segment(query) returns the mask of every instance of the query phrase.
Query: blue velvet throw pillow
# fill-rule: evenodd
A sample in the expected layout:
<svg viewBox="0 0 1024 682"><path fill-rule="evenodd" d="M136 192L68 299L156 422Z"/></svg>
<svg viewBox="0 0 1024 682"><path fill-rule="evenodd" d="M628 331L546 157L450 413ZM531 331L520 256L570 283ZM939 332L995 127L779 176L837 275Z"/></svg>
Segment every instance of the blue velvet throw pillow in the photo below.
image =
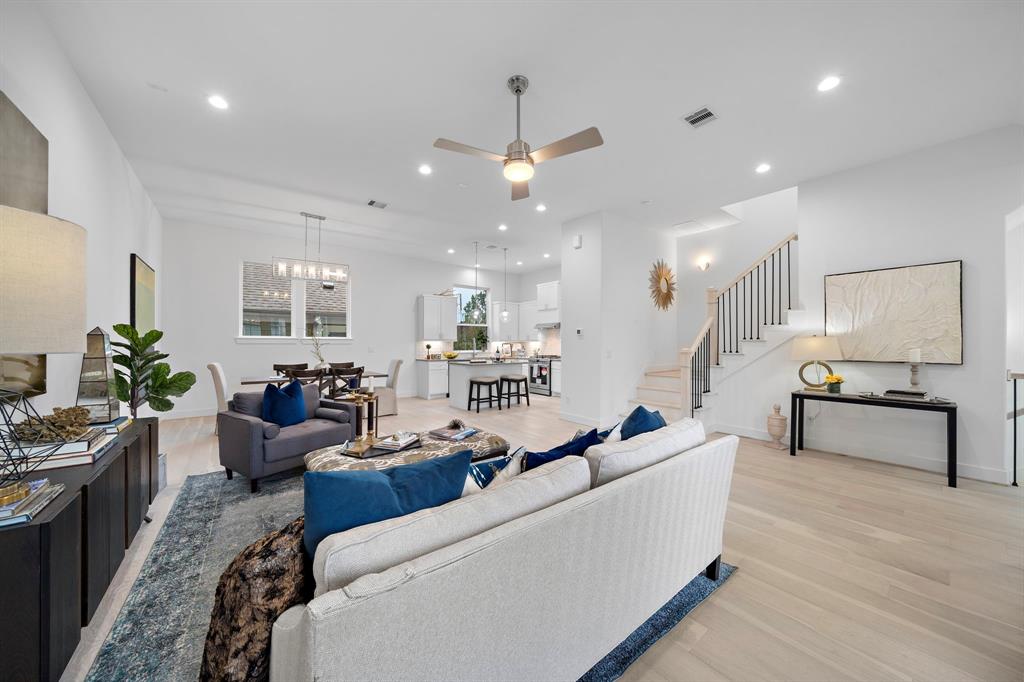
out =
<svg viewBox="0 0 1024 682"><path fill-rule="evenodd" d="M306 411L301 382L294 380L282 389L272 384L267 385L264 392L261 415L263 421L270 422L285 427L303 422L306 418Z"/></svg>
<svg viewBox="0 0 1024 682"><path fill-rule="evenodd" d="M592 430L581 436L545 452L527 452L524 458L523 467L524 472L542 465L571 455L582 456L591 445L599 445L602 441L596 429Z"/></svg>
<svg viewBox="0 0 1024 682"><path fill-rule="evenodd" d="M653 412L649 411L641 405L638 405L623 422L621 431L622 439L627 440L637 435L648 432L653 431L666 426L666 421L657 411Z"/></svg>
<svg viewBox="0 0 1024 682"><path fill-rule="evenodd" d="M304 504L305 518L304 545L309 556L313 557L318 544L329 535L367 524L406 515L422 509L442 505L461 496L467 479L472 451L464 450L451 455L381 470L352 470L317 472L305 472L304 477Z"/></svg>

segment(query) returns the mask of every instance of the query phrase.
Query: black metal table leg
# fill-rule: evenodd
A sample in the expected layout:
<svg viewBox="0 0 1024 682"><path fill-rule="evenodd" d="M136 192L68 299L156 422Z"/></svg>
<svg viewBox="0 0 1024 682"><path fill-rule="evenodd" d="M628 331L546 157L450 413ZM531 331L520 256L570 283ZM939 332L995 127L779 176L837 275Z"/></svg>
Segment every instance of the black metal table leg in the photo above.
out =
<svg viewBox="0 0 1024 682"><path fill-rule="evenodd" d="M947 412L947 468L948 486L953 488L957 487L957 439L956 410L952 409Z"/></svg>
<svg viewBox="0 0 1024 682"><path fill-rule="evenodd" d="M798 397L792 394L791 398L790 421L790 456L796 456L797 433L798 429L797 425L798 413Z"/></svg>
<svg viewBox="0 0 1024 682"><path fill-rule="evenodd" d="M802 397L798 402L799 419L798 422L798 440L797 447L800 451L804 449L804 433L805 425L804 421L805 401Z"/></svg>

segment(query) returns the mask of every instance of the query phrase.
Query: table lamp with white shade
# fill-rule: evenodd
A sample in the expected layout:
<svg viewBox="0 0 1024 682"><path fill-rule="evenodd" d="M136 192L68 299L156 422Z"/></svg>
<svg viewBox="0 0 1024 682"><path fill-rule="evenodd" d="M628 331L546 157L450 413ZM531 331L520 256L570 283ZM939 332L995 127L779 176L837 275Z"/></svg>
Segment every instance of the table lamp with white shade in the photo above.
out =
<svg viewBox="0 0 1024 682"><path fill-rule="evenodd" d="M85 263L86 231L76 224L47 215L0 205L0 354L84 353L85 347ZM28 495L26 476L64 443L61 438L41 437L28 444L14 436L14 426L25 419L41 420L38 413L22 392L0 386L0 500L15 501Z"/></svg>
<svg viewBox="0 0 1024 682"><path fill-rule="evenodd" d="M803 362L799 370L799 378L805 385L805 390L824 391L825 387L821 374L821 369L824 368L828 374L834 374L832 367L826 363L830 360L843 360L842 352L836 337L823 336L795 337L791 347L791 359ZM816 382L809 381L804 374L805 370L813 364L816 369Z"/></svg>

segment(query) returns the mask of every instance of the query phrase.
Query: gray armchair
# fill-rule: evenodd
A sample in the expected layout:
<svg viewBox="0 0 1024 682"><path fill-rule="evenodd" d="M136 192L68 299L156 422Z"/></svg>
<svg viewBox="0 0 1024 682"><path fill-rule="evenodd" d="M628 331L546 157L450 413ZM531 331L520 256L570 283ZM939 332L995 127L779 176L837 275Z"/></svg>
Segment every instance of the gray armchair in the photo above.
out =
<svg viewBox="0 0 1024 682"><path fill-rule="evenodd" d="M355 437L356 411L354 405L322 399L317 384L309 384L302 388L306 407L306 421L291 426L283 427L261 420L263 393L235 393L226 410L217 414L220 462L225 468L229 480L236 471L250 478L251 492L257 492L259 478L303 465L305 454L319 448L340 444Z"/></svg>

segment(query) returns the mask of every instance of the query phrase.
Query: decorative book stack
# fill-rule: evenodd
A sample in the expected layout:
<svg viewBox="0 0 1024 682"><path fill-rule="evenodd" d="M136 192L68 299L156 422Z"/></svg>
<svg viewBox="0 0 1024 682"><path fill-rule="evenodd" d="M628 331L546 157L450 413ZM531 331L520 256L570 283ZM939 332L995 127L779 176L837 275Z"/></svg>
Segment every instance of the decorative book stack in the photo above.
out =
<svg viewBox="0 0 1024 682"><path fill-rule="evenodd" d="M0 527L29 522L54 499L61 494L65 488L64 484L52 484L46 478L29 482L29 495L21 500L2 505L0 505Z"/></svg>

